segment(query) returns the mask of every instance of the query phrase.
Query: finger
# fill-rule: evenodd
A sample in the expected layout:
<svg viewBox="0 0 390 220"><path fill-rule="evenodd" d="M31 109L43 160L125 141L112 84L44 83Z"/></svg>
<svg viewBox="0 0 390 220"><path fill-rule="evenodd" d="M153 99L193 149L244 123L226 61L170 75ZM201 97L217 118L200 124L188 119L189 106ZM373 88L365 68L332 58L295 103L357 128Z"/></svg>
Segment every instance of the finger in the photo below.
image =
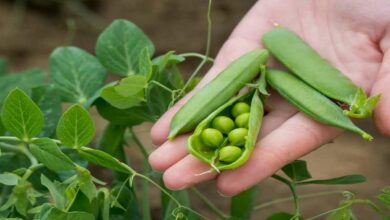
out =
<svg viewBox="0 0 390 220"><path fill-rule="evenodd" d="M374 120L380 132L386 135L390 135L390 119L389 115L390 103L390 86L389 88L390 82L390 49L386 53L383 58L382 65L380 68L378 77L373 87L371 95L381 94L380 99L375 109L374 114Z"/></svg>
<svg viewBox="0 0 390 220"><path fill-rule="evenodd" d="M209 172L210 170L210 166L196 158L191 155L187 155L187 156L178 162L167 170L166 171L163 176L163 180L166 186L170 189L174 190L178 190L186 188L194 184L209 180L214 179L217 173L213 172Z"/></svg>
<svg viewBox="0 0 390 220"><path fill-rule="evenodd" d="M211 80L232 61L247 52L260 47L260 38L264 32L271 28L271 23L267 18L263 17L267 12L260 6L261 2L252 7L252 8L242 20L222 47L216 58L213 66L205 76L195 90L196 91L198 90ZM169 133L169 125L172 118L176 112L194 93L194 91L185 97L172 108L165 113L154 125L151 130L151 135L153 143L160 145L166 141Z"/></svg>
<svg viewBox="0 0 390 220"><path fill-rule="evenodd" d="M335 128L323 125L308 118L301 113L297 113L279 127L263 138L257 145L251 157L243 166L233 170L224 172L218 177L217 184L219 191L226 195L234 195L248 188L271 175L280 169L286 164L312 151L336 136L341 133L340 129Z"/></svg>
<svg viewBox="0 0 390 220"><path fill-rule="evenodd" d="M162 145L150 154L149 159L149 163L154 170L159 171L164 171L177 162L183 158L188 154L188 152L187 147L186 149L187 143L188 135L183 135L179 136L175 139L171 141L167 141Z"/></svg>

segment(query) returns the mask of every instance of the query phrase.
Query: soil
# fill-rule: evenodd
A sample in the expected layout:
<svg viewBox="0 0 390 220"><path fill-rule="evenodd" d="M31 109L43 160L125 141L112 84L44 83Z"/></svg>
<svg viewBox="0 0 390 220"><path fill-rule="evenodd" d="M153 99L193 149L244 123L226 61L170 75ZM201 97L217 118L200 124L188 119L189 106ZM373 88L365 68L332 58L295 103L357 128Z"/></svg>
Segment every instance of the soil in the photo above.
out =
<svg viewBox="0 0 390 220"><path fill-rule="evenodd" d="M131 20L143 29L156 45L158 54L174 49L178 52L203 52L206 44L206 19L207 1L191 0L182 1L174 0L134 0L130 1L122 0L95 0L83 1L88 4L60 4L49 1L31 0L29 4L23 5L24 1L0 0L0 55L6 57L9 61L11 70L15 72L32 67L48 68L47 58L54 48L61 45L74 45L92 52L98 35L109 22L117 18L123 18ZM350 133L346 133L320 149L304 158L308 161L310 169L315 178L325 178L356 173L365 175L368 179L366 183L350 186L305 186L298 190L301 194L339 189L356 192L356 197L375 199L375 195L385 186L390 184L390 177L388 170L390 166L390 146L389 138L382 136L376 132L373 125L368 123L362 123L362 127L372 132L376 138L373 142L366 142L356 135ZM212 56L216 53L240 19L255 1L251 0L241 1L233 0L215 1L213 9L213 27ZM335 207L342 198L340 195L331 195L310 199L302 199L302 209L306 218ZM258 202L266 202L283 197L290 196L289 189L271 179L261 183ZM215 185L213 181L198 185L198 188L226 212L229 206L229 199L221 197L216 192ZM286 202L263 209L255 213L252 219L263 219L271 212L277 210L292 211L292 202ZM152 150L154 147L150 141L148 130L151 125L146 124L136 128L137 133L142 137L142 141ZM356 206L355 210L360 219L379 219L372 211L362 206ZM158 195L158 191L151 191L153 216L157 219L160 212ZM192 202L195 209L214 219L213 214L195 197ZM133 147L129 152L131 159L138 168L142 168L140 155ZM190 73L199 60L190 60L182 69L184 73ZM103 127L105 122L101 121L98 127Z"/></svg>

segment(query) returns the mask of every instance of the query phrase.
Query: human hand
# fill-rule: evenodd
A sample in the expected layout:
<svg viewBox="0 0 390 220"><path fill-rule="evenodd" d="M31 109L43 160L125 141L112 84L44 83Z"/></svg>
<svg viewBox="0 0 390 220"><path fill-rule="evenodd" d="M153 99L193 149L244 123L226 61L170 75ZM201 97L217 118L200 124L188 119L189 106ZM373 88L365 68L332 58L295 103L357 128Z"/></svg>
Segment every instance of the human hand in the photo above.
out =
<svg viewBox="0 0 390 220"><path fill-rule="evenodd" d="M260 39L263 33L273 28L272 20L300 35L308 44L356 83L371 95L383 94L374 113L374 119L377 126L382 133L390 135L390 118L388 112L390 104L390 4L385 0L348 0L344 1L316 0L311 1L299 0L284 1L280 0L263 0L257 2L240 23L220 50L213 66L196 89L199 89L214 77L232 61L248 51L261 47ZM161 146L150 155L149 161L152 167L156 170L164 172L164 181L167 187L173 189L181 189L203 181L217 178L218 191L226 195L234 195L270 176L286 164L312 151L342 133L340 129L323 125L308 118L276 94L272 94L269 99L271 110L264 118L259 141L250 159L238 169L225 171L220 174L214 173L199 174L209 170L209 166L189 154L186 147L188 135L182 135L171 141L167 141L170 121L176 112L192 94L191 92L162 116L152 129L151 135L154 143ZM277 66L277 62L271 60L268 65Z"/></svg>

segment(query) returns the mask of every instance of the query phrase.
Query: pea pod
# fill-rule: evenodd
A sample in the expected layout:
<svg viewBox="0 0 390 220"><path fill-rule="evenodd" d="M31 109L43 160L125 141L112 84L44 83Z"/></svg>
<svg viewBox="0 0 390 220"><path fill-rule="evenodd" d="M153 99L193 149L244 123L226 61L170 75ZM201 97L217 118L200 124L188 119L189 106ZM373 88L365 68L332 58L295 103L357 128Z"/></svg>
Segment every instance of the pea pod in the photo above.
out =
<svg viewBox="0 0 390 220"><path fill-rule="evenodd" d="M338 127L358 133L366 140L372 140L373 137L355 125L353 123L345 114L344 116L342 109L329 99L293 75L279 70L267 69L266 78L268 83L280 94L301 111L310 117L322 123Z"/></svg>
<svg viewBox="0 0 390 220"><path fill-rule="evenodd" d="M249 82L255 78L258 74L260 69L260 66L265 64L268 57L268 53L266 50L256 49L240 57L232 63L214 79L206 85L183 105L173 118L170 127L169 139L173 139L176 135L191 131L205 118L212 112L231 98L242 88Z"/></svg>
<svg viewBox="0 0 390 220"><path fill-rule="evenodd" d="M214 170L218 171L237 168L246 162L250 156L254 148L261 125L263 114L264 114L263 105L258 91L250 91L242 95L231 98L228 102L218 108L202 121L199 123L194 132L190 137L188 141L188 146L190 153L199 159L209 164ZM233 149L226 138L223 144L217 149L205 146L202 142L201 135L204 130L212 126L213 119L220 115L229 115L231 109L234 104L242 101L250 103L250 113L248 125L248 132L245 144L242 148L242 153L238 151L230 152L233 154L241 153L241 155L229 155L229 150L223 152L219 155L219 150L226 146ZM217 157L223 155L222 161Z"/></svg>
<svg viewBox="0 0 390 220"><path fill-rule="evenodd" d="M321 56L298 36L288 29L282 27L278 27L262 35L262 40L263 44L269 51L275 57L298 77L323 94L331 99L343 102L349 105L349 110L344 111L345 114L351 117L360 118L365 118L370 117L375 106L379 99L379 96L375 96L368 98L363 90L357 86L348 78Z"/></svg>

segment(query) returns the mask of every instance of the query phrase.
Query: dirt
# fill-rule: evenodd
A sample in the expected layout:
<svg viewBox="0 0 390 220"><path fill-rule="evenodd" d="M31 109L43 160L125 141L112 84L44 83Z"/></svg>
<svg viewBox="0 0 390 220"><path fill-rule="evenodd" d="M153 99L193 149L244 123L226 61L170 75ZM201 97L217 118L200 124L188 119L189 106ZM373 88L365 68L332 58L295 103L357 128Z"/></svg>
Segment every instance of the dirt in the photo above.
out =
<svg viewBox="0 0 390 220"><path fill-rule="evenodd" d="M53 48L62 45L74 45L85 49L93 53L95 43L98 35L111 20L118 18L123 18L131 20L141 27L145 32L155 43L158 54L174 49L178 52L203 52L206 44L206 18L207 1L191 0L182 1L174 0L141 0L89 1L88 6L82 7L75 5L40 5L39 0L35 0L35 3L24 6L11 1L0 0L0 55L9 59L11 71L18 71L33 67L39 67L47 69L48 65L47 59ZM325 146L304 158L308 161L311 172L315 178L325 178L356 173L365 175L368 179L367 183L350 186L305 186L298 190L302 194L339 189L357 192L356 197L375 199L374 197L383 186L390 185L390 178L388 170L390 166L390 138L378 135L372 124L362 123L363 128L373 132L376 138L373 142L366 142L356 135L347 132L332 143ZM251 0L241 1L233 0L215 1L213 12L213 27L212 56L216 53L240 19L255 1ZM335 207L342 198L339 194L302 200L302 209L306 218ZM286 187L270 179L261 183L258 202L266 202L291 195ZM215 185L213 181L198 185L198 188L226 212L229 206L228 199L220 196L216 193ZM287 202L265 208L255 213L253 219L264 219L266 215L275 210L292 211L292 202ZM136 128L145 143L151 151L154 147L150 141L148 130L151 125L147 124ZM358 205L355 209L361 219L379 219L370 210ZM216 217L195 197L192 201L194 208L212 218ZM157 191L152 191L152 206L154 214L160 211ZM140 154L132 147L129 152L136 166L141 168ZM197 63L197 60L191 60L182 67L184 73L189 73ZM105 122L101 121L98 127L103 127Z"/></svg>

